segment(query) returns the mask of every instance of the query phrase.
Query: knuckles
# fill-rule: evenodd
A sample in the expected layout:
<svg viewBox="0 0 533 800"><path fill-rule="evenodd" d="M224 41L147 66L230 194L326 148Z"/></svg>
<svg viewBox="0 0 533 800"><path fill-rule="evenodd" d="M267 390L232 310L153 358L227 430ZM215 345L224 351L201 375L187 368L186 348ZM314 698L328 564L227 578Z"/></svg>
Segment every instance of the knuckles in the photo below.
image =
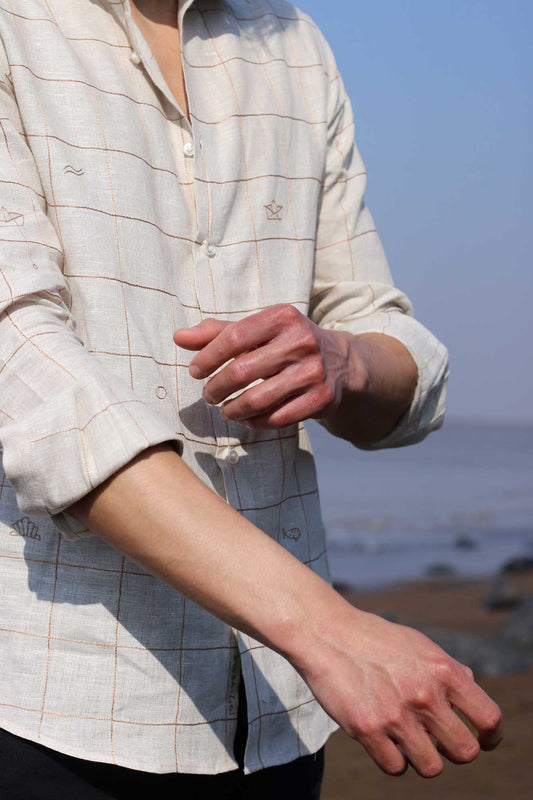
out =
<svg viewBox="0 0 533 800"><path fill-rule="evenodd" d="M483 728L483 730L488 732L497 729L502 723L502 713L499 707L497 706L485 714L485 718Z"/></svg>
<svg viewBox="0 0 533 800"><path fill-rule="evenodd" d="M251 396L246 398L243 411L245 415L256 414L264 409L265 405L264 396L263 398L257 395L251 394Z"/></svg>
<svg viewBox="0 0 533 800"><path fill-rule="evenodd" d="M462 763L468 763L474 760L479 754L481 749L479 744L476 739L472 742L464 745L454 752L456 759Z"/></svg>
<svg viewBox="0 0 533 800"><path fill-rule="evenodd" d="M303 315L291 304L278 304L273 307L273 315L278 324L292 324L300 320Z"/></svg>
<svg viewBox="0 0 533 800"><path fill-rule="evenodd" d="M436 680L442 685L448 686L451 684L456 682L456 678L458 667L456 667L450 658L443 658L436 661L433 665L433 674Z"/></svg>
<svg viewBox="0 0 533 800"><path fill-rule="evenodd" d="M243 346L247 336L244 326L236 324L235 326L231 326L224 332L227 343L231 348L233 350L238 350Z"/></svg>
<svg viewBox="0 0 533 800"><path fill-rule="evenodd" d="M410 706L417 710L424 710L429 708L433 705L435 697L434 693L426 686L419 688L410 695L409 702Z"/></svg>
<svg viewBox="0 0 533 800"><path fill-rule="evenodd" d="M304 325L302 331L299 332L297 341L298 349L304 353L308 354L312 354L320 352L317 340L313 333L307 325Z"/></svg>
<svg viewBox="0 0 533 800"><path fill-rule="evenodd" d="M247 383L250 371L249 367L245 360L241 359L235 359L228 365L227 369L229 374L229 378L232 384L236 384L241 385Z"/></svg>
<svg viewBox="0 0 533 800"><path fill-rule="evenodd" d="M307 368L307 379L312 383L319 383L323 381L325 377L325 368L322 359L317 358L312 361Z"/></svg>

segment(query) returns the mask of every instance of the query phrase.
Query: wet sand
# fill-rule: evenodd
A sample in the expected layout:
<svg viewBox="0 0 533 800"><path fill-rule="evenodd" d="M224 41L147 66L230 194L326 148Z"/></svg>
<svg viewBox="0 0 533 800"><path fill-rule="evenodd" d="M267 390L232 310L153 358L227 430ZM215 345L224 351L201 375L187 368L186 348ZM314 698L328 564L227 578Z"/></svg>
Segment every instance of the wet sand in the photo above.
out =
<svg viewBox="0 0 533 800"><path fill-rule="evenodd" d="M497 749L491 752L482 752L475 761L467 765L455 765L445 760L444 772L435 779L423 779L411 767L402 777L391 777L381 771L358 743L339 730L331 736L326 747L326 767L321 800L418 800L429 798L434 800L529 800L533 797L533 780L528 769L533 759L533 671L525 673L512 673L501 676L476 676L476 680L501 707L505 723L505 737ZM458 631L490 637L497 634L507 615L506 611L493 612L485 609L483 603L490 589L490 582L483 580L468 581L446 578L441 578L373 592L344 594L356 607L389 617L406 624L432 624ZM525 594L533 594L533 574L510 576L510 582Z"/></svg>

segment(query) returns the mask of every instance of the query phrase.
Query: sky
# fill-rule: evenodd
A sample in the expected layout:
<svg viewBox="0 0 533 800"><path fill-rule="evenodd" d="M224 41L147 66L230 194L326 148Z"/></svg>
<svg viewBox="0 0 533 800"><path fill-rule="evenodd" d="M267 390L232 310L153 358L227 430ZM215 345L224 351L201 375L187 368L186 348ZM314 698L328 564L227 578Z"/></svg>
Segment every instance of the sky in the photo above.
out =
<svg viewBox="0 0 533 800"><path fill-rule="evenodd" d="M530 152L533 141L533 2L527 0L373 0L365 3L354 0L303 0L294 3L314 19L331 45L354 111L356 141L369 175L366 200L387 255L394 281L411 299L416 317L448 347L451 367L447 399L447 418L533 422L533 263L533 160Z"/></svg>

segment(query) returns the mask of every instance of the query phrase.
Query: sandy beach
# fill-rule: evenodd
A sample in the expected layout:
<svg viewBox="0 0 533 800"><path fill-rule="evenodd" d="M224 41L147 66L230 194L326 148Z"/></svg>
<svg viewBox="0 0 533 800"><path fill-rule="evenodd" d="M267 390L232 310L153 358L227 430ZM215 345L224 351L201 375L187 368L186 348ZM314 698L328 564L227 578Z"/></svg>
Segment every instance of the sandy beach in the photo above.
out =
<svg viewBox="0 0 533 800"><path fill-rule="evenodd" d="M477 682L497 701L503 711L505 726L505 739L495 751L480 754L472 764L456 765L446 761L443 773L435 779L423 779L411 767L402 777L391 777L381 771L358 743L340 731L331 736L326 747L326 767L321 800L388 800L419 800L430 797L434 800L500 800L510 797L514 800L528 800L533 796L532 781L529 771L533 749L533 671L498 676L476 675ZM356 607L389 617L406 624L435 625L456 631L489 637L496 635L506 619L507 611L489 611L483 606L492 582L485 580L466 580L441 578L411 583L401 587L365 593L343 593ZM533 594L533 575L514 575L509 581L525 594Z"/></svg>

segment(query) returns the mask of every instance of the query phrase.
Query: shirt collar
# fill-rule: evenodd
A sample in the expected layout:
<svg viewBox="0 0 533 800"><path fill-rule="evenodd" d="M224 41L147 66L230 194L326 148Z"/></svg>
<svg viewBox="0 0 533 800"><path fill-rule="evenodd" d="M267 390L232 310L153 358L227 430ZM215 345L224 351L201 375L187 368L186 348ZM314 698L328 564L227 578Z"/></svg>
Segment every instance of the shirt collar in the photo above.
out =
<svg viewBox="0 0 533 800"><path fill-rule="evenodd" d="M133 19L131 11L130 0L103 0L104 4L109 7L110 11L114 14L121 25L126 31L130 39L132 38L131 34ZM184 14L187 10L196 0L178 0L178 18L179 26L181 27Z"/></svg>

